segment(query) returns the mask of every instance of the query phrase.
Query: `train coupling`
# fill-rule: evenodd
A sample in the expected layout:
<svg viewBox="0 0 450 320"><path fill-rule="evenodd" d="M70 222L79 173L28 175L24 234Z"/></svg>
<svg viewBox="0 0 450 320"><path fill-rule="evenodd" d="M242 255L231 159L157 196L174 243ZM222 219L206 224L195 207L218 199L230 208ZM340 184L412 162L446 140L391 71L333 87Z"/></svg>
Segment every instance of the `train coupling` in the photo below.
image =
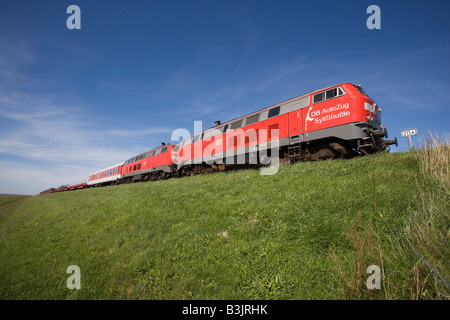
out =
<svg viewBox="0 0 450 320"><path fill-rule="evenodd" d="M398 143L397 138L395 138L392 140L388 140L388 134L387 129L383 126L381 126L381 129L374 130L370 132L373 138L380 138L382 144L386 147L394 144L398 147Z"/></svg>
<svg viewBox="0 0 450 320"><path fill-rule="evenodd" d="M383 127L382 129L375 130L371 132L372 136L374 137L381 138L385 137L388 138L388 134L387 129Z"/></svg>
<svg viewBox="0 0 450 320"><path fill-rule="evenodd" d="M385 146L388 146L393 144L397 145L395 146L398 147L398 143L397 138L392 139L394 140L389 140L383 139L382 142Z"/></svg>

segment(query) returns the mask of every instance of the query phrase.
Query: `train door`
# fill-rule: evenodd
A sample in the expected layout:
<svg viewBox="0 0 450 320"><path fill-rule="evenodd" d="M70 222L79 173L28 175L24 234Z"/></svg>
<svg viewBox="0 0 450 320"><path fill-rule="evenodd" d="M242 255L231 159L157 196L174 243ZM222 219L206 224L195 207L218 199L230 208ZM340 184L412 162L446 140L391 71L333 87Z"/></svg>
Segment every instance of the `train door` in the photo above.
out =
<svg viewBox="0 0 450 320"><path fill-rule="evenodd" d="M288 136L294 136L298 135L302 133L302 120L301 111L300 109L289 113L288 116Z"/></svg>
<svg viewBox="0 0 450 320"><path fill-rule="evenodd" d="M158 162L157 162L159 151L160 153L160 150L156 150L154 153L154 156L150 158L152 158L152 159L151 167L153 168L157 167Z"/></svg>

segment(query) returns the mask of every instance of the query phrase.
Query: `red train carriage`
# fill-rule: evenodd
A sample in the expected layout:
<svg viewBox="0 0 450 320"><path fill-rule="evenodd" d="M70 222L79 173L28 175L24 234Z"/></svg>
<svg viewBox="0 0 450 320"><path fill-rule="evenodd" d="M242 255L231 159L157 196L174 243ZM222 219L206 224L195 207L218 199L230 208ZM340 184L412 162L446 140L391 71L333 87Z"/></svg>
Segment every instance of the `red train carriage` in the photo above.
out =
<svg viewBox="0 0 450 320"><path fill-rule="evenodd" d="M88 187L87 182L84 180L80 181L78 181L70 184L67 186L66 191L69 190L74 190L83 189Z"/></svg>
<svg viewBox="0 0 450 320"><path fill-rule="evenodd" d="M174 172L174 164L171 155L174 145L171 144L167 145L163 144L159 147L133 157L124 162L123 169L123 175L122 180L125 182L130 182L154 180L162 179L171 177Z"/></svg>
<svg viewBox="0 0 450 320"><path fill-rule="evenodd" d="M216 123L215 127L211 128L182 141L175 149L175 157L179 170L183 173L221 169L228 165L250 164L259 163L262 158L260 152L266 152L272 144L278 146L280 158L303 160L316 160L339 157L348 157L361 154L368 154L386 150L390 144L397 144L396 140L384 140L388 133L381 124L380 114L381 110L373 100L362 90L361 86L345 83L318 90L302 95L281 103L224 123Z"/></svg>
<svg viewBox="0 0 450 320"><path fill-rule="evenodd" d="M56 189L51 187L52 188L49 188L39 193L42 194L47 194L51 193L56 192Z"/></svg>

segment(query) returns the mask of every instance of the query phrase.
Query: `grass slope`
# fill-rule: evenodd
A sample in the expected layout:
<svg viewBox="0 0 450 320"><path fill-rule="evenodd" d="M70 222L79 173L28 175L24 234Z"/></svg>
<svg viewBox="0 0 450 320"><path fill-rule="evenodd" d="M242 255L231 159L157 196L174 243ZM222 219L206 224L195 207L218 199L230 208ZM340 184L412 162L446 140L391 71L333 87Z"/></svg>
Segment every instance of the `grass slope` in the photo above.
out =
<svg viewBox="0 0 450 320"><path fill-rule="evenodd" d="M423 209L423 196L419 186L425 183L410 153L395 153L352 159L282 165L275 176L261 176L258 170L235 171L154 182L131 184L36 196L25 198L14 209L0 213L0 299L354 299L378 298L384 299L436 298L437 294L424 281L417 283L415 277L430 278L430 270L418 269L419 258L405 246L403 224L406 218ZM367 277L366 268L373 263L382 268L382 289L368 291L365 284ZM81 268L81 290L69 290L66 285L69 275L66 270L72 264Z"/></svg>

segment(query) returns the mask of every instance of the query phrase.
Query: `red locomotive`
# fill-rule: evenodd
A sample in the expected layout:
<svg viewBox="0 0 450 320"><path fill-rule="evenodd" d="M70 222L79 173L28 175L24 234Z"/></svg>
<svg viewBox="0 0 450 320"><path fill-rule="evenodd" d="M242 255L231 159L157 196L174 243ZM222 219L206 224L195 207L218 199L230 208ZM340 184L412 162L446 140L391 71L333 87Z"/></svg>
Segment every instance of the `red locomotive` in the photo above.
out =
<svg viewBox="0 0 450 320"><path fill-rule="evenodd" d="M381 125L381 110L373 99L366 94L360 85L354 85L350 83L343 83L301 95L283 102L223 123L217 122L215 126L186 138L176 145L163 145L129 159L117 165L97 172L89 176L88 181L83 187L127 182L145 181L219 170L224 170L227 166L231 167L266 164L275 146L278 159L285 161L305 161L344 157L348 158L361 155L366 155L389 150L389 145L397 144L397 139L389 140L386 128ZM48 189L42 193L60 192L62 188Z"/></svg>
<svg viewBox="0 0 450 320"><path fill-rule="evenodd" d="M151 150L134 157L124 162L122 170L123 171L122 178L122 182L130 182L156 180L170 177L173 175L175 166L172 159L171 155L174 145L162 143L160 147Z"/></svg>
<svg viewBox="0 0 450 320"><path fill-rule="evenodd" d="M216 122L216 126L183 140L175 149L178 168L183 173L222 169L228 165L260 163L262 158L260 153L269 148L272 142L276 142L280 159L289 160L320 160L339 157L350 157L358 155L366 155L387 150L389 145L397 144L397 140L387 140L387 131L381 124L381 108L362 90L361 86L347 83L341 84L314 91L291 99L281 103L223 123Z"/></svg>

